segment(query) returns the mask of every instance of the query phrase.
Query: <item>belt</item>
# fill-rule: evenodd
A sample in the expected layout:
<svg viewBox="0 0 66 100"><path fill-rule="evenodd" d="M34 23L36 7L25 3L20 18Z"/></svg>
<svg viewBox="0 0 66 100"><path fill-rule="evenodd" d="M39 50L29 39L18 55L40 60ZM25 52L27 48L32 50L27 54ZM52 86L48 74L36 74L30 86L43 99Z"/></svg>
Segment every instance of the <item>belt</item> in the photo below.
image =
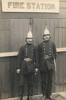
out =
<svg viewBox="0 0 66 100"><path fill-rule="evenodd" d="M29 62L33 61L32 60L31 58L24 58L24 61Z"/></svg>

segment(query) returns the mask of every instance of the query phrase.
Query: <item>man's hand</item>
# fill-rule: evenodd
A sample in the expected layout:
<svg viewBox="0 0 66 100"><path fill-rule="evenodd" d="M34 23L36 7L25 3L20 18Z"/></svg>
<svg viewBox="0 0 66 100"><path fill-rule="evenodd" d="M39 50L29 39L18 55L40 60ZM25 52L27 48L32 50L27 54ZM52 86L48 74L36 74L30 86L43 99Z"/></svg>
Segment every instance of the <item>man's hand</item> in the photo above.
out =
<svg viewBox="0 0 66 100"><path fill-rule="evenodd" d="M16 71L18 75L20 73L20 69L18 69Z"/></svg>
<svg viewBox="0 0 66 100"><path fill-rule="evenodd" d="M35 68L35 75L39 74L38 73L38 68Z"/></svg>
<svg viewBox="0 0 66 100"><path fill-rule="evenodd" d="M38 72L38 68L35 68L35 72Z"/></svg>

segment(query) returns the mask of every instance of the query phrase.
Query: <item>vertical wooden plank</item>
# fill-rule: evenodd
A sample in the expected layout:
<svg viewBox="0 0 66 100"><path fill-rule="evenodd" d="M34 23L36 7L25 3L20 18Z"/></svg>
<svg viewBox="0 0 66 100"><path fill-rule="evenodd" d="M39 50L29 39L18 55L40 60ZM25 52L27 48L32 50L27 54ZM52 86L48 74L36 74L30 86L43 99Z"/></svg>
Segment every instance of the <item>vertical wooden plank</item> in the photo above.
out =
<svg viewBox="0 0 66 100"><path fill-rule="evenodd" d="M16 78L17 80L16 73L16 69L18 64L17 63L17 57L10 57L9 63L10 62L9 66L10 66L9 72L10 80L10 89L11 89L10 93L10 97L13 97L18 96L17 91L17 87L18 89L17 85L16 80L17 82ZM16 88L15 89L15 87L16 87ZM17 95L16 96L16 94L17 94Z"/></svg>
<svg viewBox="0 0 66 100"><path fill-rule="evenodd" d="M29 19L11 19L10 28L11 26L11 50L14 51L18 50L21 46L25 44L25 38L27 33L29 29Z"/></svg>
<svg viewBox="0 0 66 100"><path fill-rule="evenodd" d="M9 58L5 58L1 59L0 57L0 87L1 91L0 89L1 94L1 98L8 98L10 94L10 87L9 74Z"/></svg>
<svg viewBox="0 0 66 100"><path fill-rule="evenodd" d="M57 32L59 32L58 28L55 28L55 42L57 49L59 46L59 33Z"/></svg>
<svg viewBox="0 0 66 100"><path fill-rule="evenodd" d="M0 31L0 52L7 52L11 51L10 48L10 33L9 35L10 31L6 30L8 31L2 30L4 31Z"/></svg>
<svg viewBox="0 0 66 100"><path fill-rule="evenodd" d="M63 19L63 28L64 26L63 31L63 47L66 47L66 19Z"/></svg>
<svg viewBox="0 0 66 100"><path fill-rule="evenodd" d="M10 21L7 19L0 19L0 52L5 52L10 51Z"/></svg>

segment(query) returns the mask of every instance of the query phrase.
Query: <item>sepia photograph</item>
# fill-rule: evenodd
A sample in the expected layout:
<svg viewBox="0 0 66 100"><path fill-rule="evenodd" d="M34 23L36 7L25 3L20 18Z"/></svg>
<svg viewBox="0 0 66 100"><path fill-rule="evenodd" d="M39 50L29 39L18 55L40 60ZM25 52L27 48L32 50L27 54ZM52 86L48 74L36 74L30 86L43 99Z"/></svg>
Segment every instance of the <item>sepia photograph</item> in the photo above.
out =
<svg viewBox="0 0 66 100"><path fill-rule="evenodd" d="M0 0L0 100L66 100L66 0Z"/></svg>

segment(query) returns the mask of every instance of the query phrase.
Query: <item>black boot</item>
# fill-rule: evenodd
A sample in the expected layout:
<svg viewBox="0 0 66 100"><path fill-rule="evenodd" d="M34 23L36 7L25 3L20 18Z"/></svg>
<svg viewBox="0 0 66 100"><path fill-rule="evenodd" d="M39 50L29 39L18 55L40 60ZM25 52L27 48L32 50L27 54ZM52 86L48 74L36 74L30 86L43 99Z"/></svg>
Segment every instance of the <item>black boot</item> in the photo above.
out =
<svg viewBox="0 0 66 100"><path fill-rule="evenodd" d="M28 95L27 100L29 100L29 96Z"/></svg>
<svg viewBox="0 0 66 100"><path fill-rule="evenodd" d="M47 100L53 100L51 99L53 98L49 97L44 98Z"/></svg>
<svg viewBox="0 0 66 100"><path fill-rule="evenodd" d="M22 96L21 98L20 96L20 100L23 100Z"/></svg>

